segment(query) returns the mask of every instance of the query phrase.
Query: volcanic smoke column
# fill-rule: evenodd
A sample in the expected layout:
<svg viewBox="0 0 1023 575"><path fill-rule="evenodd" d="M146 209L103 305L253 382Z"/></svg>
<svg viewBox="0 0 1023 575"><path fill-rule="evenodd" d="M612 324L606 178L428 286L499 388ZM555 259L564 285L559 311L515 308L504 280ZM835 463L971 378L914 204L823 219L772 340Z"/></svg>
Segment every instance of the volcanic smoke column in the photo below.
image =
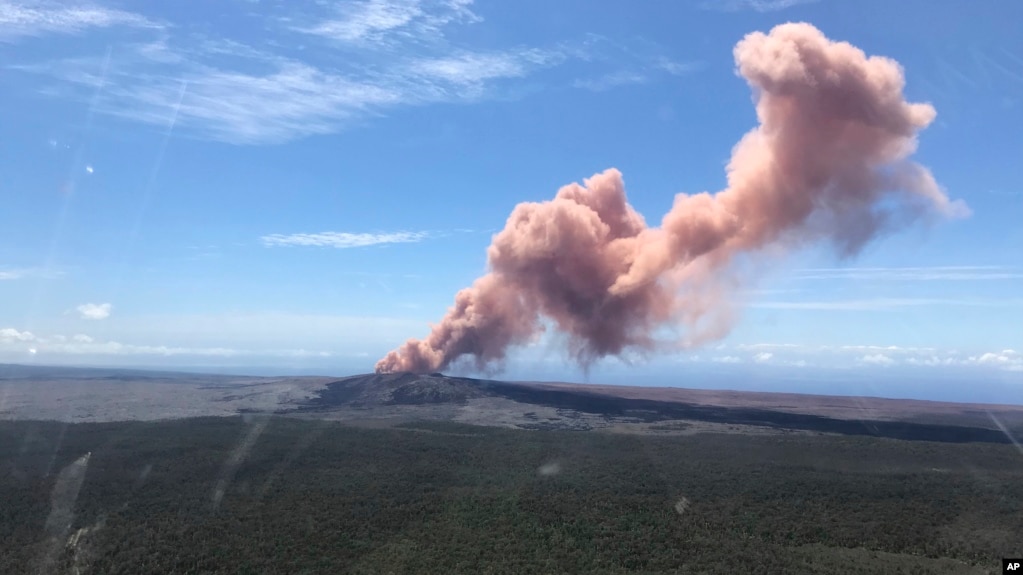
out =
<svg viewBox="0 0 1023 575"><path fill-rule="evenodd" d="M724 336L728 330L727 299L735 284L734 262L738 256L795 248L809 242L828 242L843 256L855 255L872 238L928 214L963 216L969 213L962 201L950 202L927 169L907 159L916 148L916 134L936 118L931 105L904 101L901 66L888 58L870 57L848 43L830 41L812 25L800 23L776 26L769 34L750 33L733 49L738 72L754 90L759 125L737 143L727 168L727 188L716 194L678 195L659 227L649 227L627 202L621 174L612 168L578 184L565 185L550 202L518 204L488 249L489 272L455 295L455 304L424 340L411 339L376 363L376 372L439 371L464 355L472 359L479 370L502 360L509 346L526 343L542 332L545 317L566 337L571 355L582 364L627 350L655 350L660 344L653 335L660 326L684 326L688 331L682 346Z"/></svg>

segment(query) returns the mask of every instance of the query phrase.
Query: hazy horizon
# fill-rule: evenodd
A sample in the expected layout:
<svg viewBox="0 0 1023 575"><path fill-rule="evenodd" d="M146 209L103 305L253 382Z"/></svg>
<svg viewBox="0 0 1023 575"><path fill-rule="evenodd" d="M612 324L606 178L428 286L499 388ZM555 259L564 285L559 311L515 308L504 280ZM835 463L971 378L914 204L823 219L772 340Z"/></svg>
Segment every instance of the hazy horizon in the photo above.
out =
<svg viewBox="0 0 1023 575"><path fill-rule="evenodd" d="M716 370L698 366L696 370L672 373L662 365L656 369L632 370L622 367L585 376L566 376L555 370L519 369L497 374L485 374L455 369L443 371L444 375L507 381L530 381L650 387L674 387L678 388L861 397L873 397L987 404L1023 405L1023 389L1012 378L971 379L971 374L937 370L922 373L917 370L896 370L881 380L853 369L811 368L792 372L776 366L763 370L740 365L718 366ZM256 365L188 365L60 364L0 363L0 377L4 377L3 367L112 370L265 377L306 376L345 377L372 373L372 365L354 366L325 365L320 367Z"/></svg>

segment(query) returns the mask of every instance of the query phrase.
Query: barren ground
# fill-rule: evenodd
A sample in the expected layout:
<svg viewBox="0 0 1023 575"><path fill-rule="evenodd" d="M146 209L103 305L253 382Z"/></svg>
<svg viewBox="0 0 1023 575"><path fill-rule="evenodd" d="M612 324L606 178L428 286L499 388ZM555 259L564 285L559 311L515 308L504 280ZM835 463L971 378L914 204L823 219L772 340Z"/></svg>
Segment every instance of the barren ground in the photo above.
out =
<svg viewBox="0 0 1023 575"><path fill-rule="evenodd" d="M0 377L0 419L87 422L172 419L201 416L229 416L244 413L269 413L379 427L421 420L441 420L497 427L674 435L708 432L771 434L828 433L831 428L786 421L788 414L824 418L828 421L899 422L928 425L969 427L1004 438L1023 429L1023 406L987 405L891 399L663 388L524 382L513 384L430 375L354 376L343 378L321 377L244 377L183 374L109 373L86 370L68 370ZM749 418L750 413L769 416L766 422Z"/></svg>

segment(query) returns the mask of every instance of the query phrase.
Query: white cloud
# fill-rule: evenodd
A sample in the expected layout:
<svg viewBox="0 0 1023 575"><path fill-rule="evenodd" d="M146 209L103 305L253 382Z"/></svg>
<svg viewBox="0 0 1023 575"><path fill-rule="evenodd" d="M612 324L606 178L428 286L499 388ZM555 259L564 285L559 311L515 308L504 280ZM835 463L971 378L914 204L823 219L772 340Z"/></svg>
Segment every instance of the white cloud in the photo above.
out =
<svg viewBox="0 0 1023 575"><path fill-rule="evenodd" d="M189 365L188 360L203 363L202 358L240 358L246 361L230 365L273 363L285 359L306 359L331 358L339 360L353 357L351 350L370 353L370 357L381 356L410 335L429 329L429 316L416 319L376 316L348 316L293 314L267 312L258 314L172 315L114 315L103 324L103 338L74 331L61 331L74 329L74 321L55 323L31 333L16 327L0 327L0 362L21 360L29 347L36 348L40 362L102 362L106 365L122 364L167 366L160 358L170 357L183 358L178 364ZM133 358L121 361L117 357Z"/></svg>
<svg viewBox="0 0 1023 575"><path fill-rule="evenodd" d="M103 28L117 26L159 28L159 25L140 15L120 10L107 8L85 3L72 3L32 0L20 1L0 0L0 40L12 40L20 37L39 36L52 33L67 34L76 34L90 28Z"/></svg>
<svg viewBox="0 0 1023 575"><path fill-rule="evenodd" d="M1023 278L1023 270L1007 266L932 266L930 267L871 267L849 268L813 268L797 270L795 277L801 280L856 280L869 282L886 281L976 281L1018 279Z"/></svg>
<svg viewBox="0 0 1023 575"><path fill-rule="evenodd" d="M649 56L639 58L622 45L598 56L567 41L548 47L521 46L483 49L452 42L449 28L481 21L468 0L369 0L335 5L305 3L275 17L272 5L260 16L269 40L257 48L229 36L209 38L168 25L151 37L128 44L111 44L114 55L75 55L42 62L15 61L6 68L31 75L46 94L80 100L96 112L179 131L202 138L237 144L275 144L307 136L335 133L397 108L444 103L467 103L516 93L514 84L546 68L557 66L572 57L618 67L639 65L645 74L684 74L691 65ZM147 22L127 13L111 11L110 21ZM294 42L296 33L311 44ZM59 12L56 5L47 4L49 13Z"/></svg>
<svg viewBox="0 0 1023 575"><path fill-rule="evenodd" d="M414 75L430 79L439 80L461 87L479 84L486 80L501 78L513 78L525 76L533 67L547 65L561 59L557 53L540 50L522 50L516 51L489 53L477 53L467 52L436 58L430 58L414 60L408 66L409 71Z"/></svg>
<svg viewBox="0 0 1023 575"><path fill-rule="evenodd" d="M332 357L332 352L302 349L245 349L211 346L207 347L134 344L128 344L115 341L100 341L83 334L77 334L71 337L58 334L42 337L12 328L1 328L0 333L0 351L24 351L49 357L62 355L85 356L165 356L229 357L250 356L289 358ZM31 342L33 347L27 349L16 344Z"/></svg>
<svg viewBox="0 0 1023 575"><path fill-rule="evenodd" d="M997 352L980 352L969 355L955 349L945 349L928 346L908 346L865 344L849 344L843 345L825 344L763 343L737 344L732 348L753 353L748 359L755 363L795 367L814 366L818 367L849 368L868 366L892 366L924 368L945 367L966 368L1019 372L1023 372L1023 355L1013 349L1003 349ZM741 358L733 356L717 356L709 360L720 363L739 363ZM698 361L698 356L690 356L687 361ZM715 348L720 350L727 349L722 345Z"/></svg>
<svg viewBox="0 0 1023 575"><path fill-rule="evenodd" d="M578 79L572 85L577 88L581 88L597 92L603 91L627 85L644 83L648 81L647 75L639 71L629 70L621 70L623 71L614 72L592 79Z"/></svg>
<svg viewBox="0 0 1023 575"><path fill-rule="evenodd" d="M817 0L707 0L700 5L705 9L733 12L745 10L751 10L759 12L770 12L783 10L794 6L816 2Z"/></svg>
<svg viewBox="0 0 1023 575"><path fill-rule="evenodd" d="M298 28L299 31L328 37L340 41L351 42L369 40L379 40L383 33L401 28L423 15L419 0L390 1L386 0L370 0L365 2L355 2L343 5L347 13L340 18L323 21L309 28Z"/></svg>
<svg viewBox="0 0 1023 575"><path fill-rule="evenodd" d="M34 278L54 279L63 275L63 272L57 270L40 268L4 268L0 270L0 281L7 281Z"/></svg>
<svg viewBox="0 0 1023 575"><path fill-rule="evenodd" d="M680 62L661 57L655 62L655 68L659 69L676 76L680 76L687 75L698 70L704 66L703 62L694 61Z"/></svg>
<svg viewBox="0 0 1023 575"><path fill-rule="evenodd" d="M872 345L843 345L835 347L842 351L865 352L883 352L889 354L924 353L936 351L935 348L931 347L909 346L910 347L890 345L886 346Z"/></svg>
<svg viewBox="0 0 1023 575"><path fill-rule="evenodd" d="M837 353L847 353L852 352L859 353L882 352L888 354L927 354L935 352L938 348L927 346L908 346L886 345L856 344L844 344L840 345L820 344L773 343L764 343L742 344L735 345L737 349L748 351L770 351L778 353L796 352L801 353L818 353L822 352ZM955 350L948 350L947 353L955 353Z"/></svg>
<svg viewBox="0 0 1023 575"><path fill-rule="evenodd" d="M158 75L133 75L130 68L120 72L121 84L107 88L103 111L127 119L166 126L174 119L180 125L200 132L211 139L234 143L275 143L298 137L335 132L344 123L362 115L370 108L395 104L407 97L395 86L333 74L299 62L285 61L274 65L273 72L262 74L223 70L203 65L182 71L180 79Z"/></svg>
<svg viewBox="0 0 1023 575"><path fill-rule="evenodd" d="M343 69L325 69L303 61L256 52L247 55L252 62L240 69L225 68L222 62L208 63L204 57L186 53L178 60L167 58L162 50L151 53L136 51L109 63L99 58L75 58L42 64L11 66L15 69L58 78L71 87L71 95L84 100L96 94L96 110L106 114L163 127L171 125L209 139L238 144L279 143L306 136L333 133L392 108L477 100L489 94L495 81L523 77L538 69L559 63L562 58L555 53L538 50L480 53L466 51L434 57L386 55L387 63L374 66L349 65Z"/></svg>
<svg viewBox="0 0 1023 575"><path fill-rule="evenodd" d="M2 328L0 331L0 343L24 342L35 341L36 337L31 332L25 331L19 331L13 328Z"/></svg>
<svg viewBox="0 0 1023 575"><path fill-rule="evenodd" d="M909 365L934 367L943 366L974 366L999 369L1005 371L1023 371L1023 357L1011 350L1004 350L1000 352L989 352L959 358L957 354L948 353L943 356L936 354L923 357L913 357L906 360Z"/></svg>
<svg viewBox="0 0 1023 575"><path fill-rule="evenodd" d="M752 357L755 362L763 354L769 354L772 364L799 366L809 365L805 359L810 358L814 365L831 366L854 364L885 365L900 365L918 367L941 367L946 366L991 368L1007 371L1023 371L1023 355L1013 349L1004 349L998 352L988 352L966 355L955 349L943 349L927 346L868 345L861 344L825 345L784 343L756 343L735 345L738 350L759 352Z"/></svg>
<svg viewBox="0 0 1023 575"><path fill-rule="evenodd" d="M770 350L799 349L804 347L803 345L790 343L757 343L753 344L740 344L736 346L738 349L745 350Z"/></svg>
<svg viewBox="0 0 1023 575"><path fill-rule="evenodd" d="M143 345L125 344L115 341L82 341L60 342L52 341L36 346L36 353L62 355L147 356L165 356L231 357L248 356L285 357L290 358L313 357L331 357L330 352L299 349L265 350L253 350L219 347L189 347L158 345Z"/></svg>
<svg viewBox="0 0 1023 575"><path fill-rule="evenodd" d="M429 331L429 324L433 314L404 312L405 317L369 316L350 316L315 314L292 314L268 311L257 313L238 314L228 313L219 314L113 315L103 326L107 338L121 342L134 344L165 345L170 347L223 348L251 350L272 350L286 348L337 351L355 348L362 350L373 350L381 355L414 334L422 335ZM50 331L58 333L64 330L77 330L74 322L62 328L60 324L49 326Z"/></svg>
<svg viewBox="0 0 1023 575"><path fill-rule="evenodd" d="M974 361L981 365L989 365L999 367L1011 367L1018 366L1023 367L1023 361L1015 354L1004 353L987 353L974 357L969 358L970 361Z"/></svg>
<svg viewBox="0 0 1023 575"><path fill-rule="evenodd" d="M16 64L9 68L63 80L63 94L89 101L98 112L150 124L196 132L205 138L239 144L278 143L305 136L332 133L392 107L475 100L487 94L493 80L522 77L541 67L553 65L565 59L553 51L534 49L482 52L450 47L439 31L447 23L478 21L466 1L372 0L347 5L343 19L323 19L300 31L358 42L353 54L327 54L331 67L322 66L324 51L316 51L317 58L299 60L292 50L289 55L257 49L230 38L200 39L182 33L177 36L164 31L159 39L119 49L117 58L79 56L37 64ZM395 45L381 46L372 39L387 33ZM425 47L421 41L432 34L437 41ZM281 21L270 18L268 26L281 26Z"/></svg>
<svg viewBox="0 0 1023 575"><path fill-rule="evenodd" d="M919 357L911 357L906 359L905 361L908 365L933 367L957 365L962 361L954 357L945 357L943 358L936 355L929 355L931 356Z"/></svg>
<svg viewBox="0 0 1023 575"><path fill-rule="evenodd" d="M894 360L886 355L878 353L879 354L865 355L860 358L861 363L876 365L886 366L894 364Z"/></svg>
<svg viewBox="0 0 1023 575"><path fill-rule="evenodd" d="M821 301L776 301L752 302L749 307L764 309L803 310L840 311L881 311L924 306L1004 307L1014 307L1023 305L1023 299L941 298L875 298L867 299Z"/></svg>
<svg viewBox="0 0 1023 575"><path fill-rule="evenodd" d="M92 303L87 303L78 306L76 309L79 313L82 319L95 320L101 320L109 317L113 306L109 303L96 304Z"/></svg>
<svg viewBox="0 0 1023 575"><path fill-rule="evenodd" d="M652 60L632 62L629 68L611 72L591 78L580 78L573 82L573 87L599 92L629 85L647 84L657 73L665 73L675 76L683 76L699 70L704 64L700 62L682 62L674 61L664 57L659 57Z"/></svg>
<svg viewBox="0 0 1023 575"><path fill-rule="evenodd" d="M483 20L471 10L472 0L367 0L342 4L338 13L307 27L296 27L297 31L323 37L343 43L364 44L382 44L413 40L425 41L437 39L443 26L453 22L468 23L478 22Z"/></svg>
<svg viewBox="0 0 1023 575"><path fill-rule="evenodd" d="M379 233L363 233L327 232L308 234L292 234L288 235L278 234L265 235L261 239L266 246L313 246L343 248L351 248L394 243L413 243L421 241L431 235L427 232L403 232Z"/></svg>

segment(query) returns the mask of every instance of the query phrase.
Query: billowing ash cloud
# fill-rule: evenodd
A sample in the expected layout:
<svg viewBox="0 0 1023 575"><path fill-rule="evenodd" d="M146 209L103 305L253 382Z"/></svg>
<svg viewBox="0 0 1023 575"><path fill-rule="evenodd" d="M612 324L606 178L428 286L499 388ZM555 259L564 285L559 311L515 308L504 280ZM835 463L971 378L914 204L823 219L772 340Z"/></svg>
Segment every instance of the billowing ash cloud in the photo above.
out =
<svg viewBox="0 0 1023 575"><path fill-rule="evenodd" d="M759 125L737 143L727 168L727 188L716 194L679 194L659 227L650 227L627 202L621 174L614 168L562 188L551 202L518 204L487 252L491 271L457 294L454 305L424 340L411 339L376 363L377 372L441 370L465 355L481 370L501 361L510 346L528 342L542 331L545 317L566 337L571 355L582 363L628 350L654 350L660 345L653 335L660 326L684 327L686 336L672 345L690 345L725 335L729 329L727 300L735 285L737 256L774 253L810 242L830 242L841 256L855 255L871 238L927 214L967 215L966 205L948 200L927 169L907 159L916 148L916 134L935 119L935 110L928 104L906 102L902 94L904 80L900 66L889 58L869 57L851 44L831 41L810 24L784 24L765 34L748 34L734 49L737 71L754 90Z"/></svg>

